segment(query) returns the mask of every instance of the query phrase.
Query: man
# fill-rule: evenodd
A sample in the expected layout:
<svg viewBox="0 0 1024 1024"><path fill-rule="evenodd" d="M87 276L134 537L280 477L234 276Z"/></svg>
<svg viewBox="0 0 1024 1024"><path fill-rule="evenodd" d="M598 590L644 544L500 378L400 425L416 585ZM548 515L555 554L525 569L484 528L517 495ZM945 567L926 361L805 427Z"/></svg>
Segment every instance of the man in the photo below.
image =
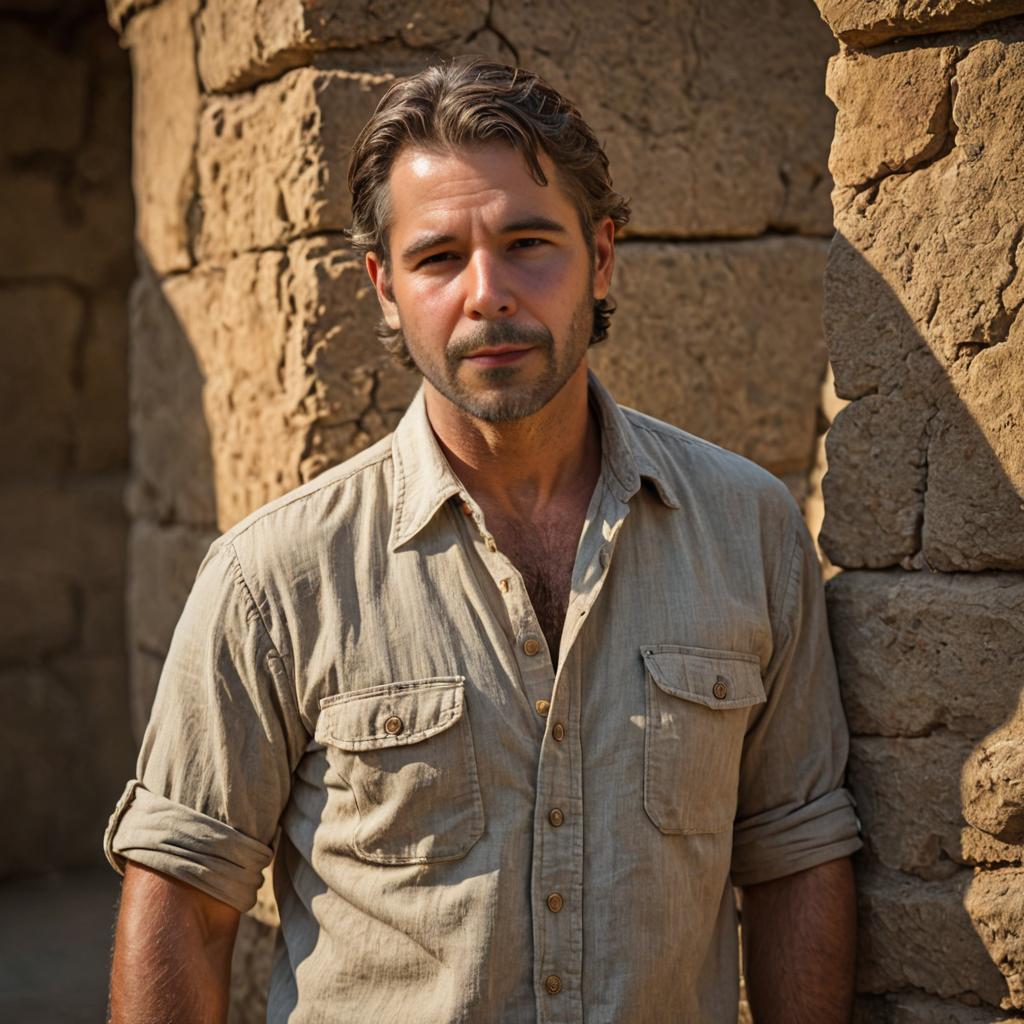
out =
<svg viewBox="0 0 1024 1024"><path fill-rule="evenodd" d="M204 563L172 643L139 767L107 830L108 854L126 872L111 991L115 1022L223 1020L233 935L277 843L275 886L282 924L268 1002L272 1022L735 1022L737 1009L735 885L742 886L749 989L758 1022L837 1022L849 1019L854 913L848 855L859 846L856 820L842 782L847 742L826 632L818 564L798 512L780 483L745 460L616 404L587 370L587 346L608 331L615 229L628 219L628 204L612 190L603 151L574 107L530 73L480 61L436 66L393 87L357 141L352 162L353 234L382 307L386 344L421 370L424 385L393 436L254 514L218 540Z"/></svg>

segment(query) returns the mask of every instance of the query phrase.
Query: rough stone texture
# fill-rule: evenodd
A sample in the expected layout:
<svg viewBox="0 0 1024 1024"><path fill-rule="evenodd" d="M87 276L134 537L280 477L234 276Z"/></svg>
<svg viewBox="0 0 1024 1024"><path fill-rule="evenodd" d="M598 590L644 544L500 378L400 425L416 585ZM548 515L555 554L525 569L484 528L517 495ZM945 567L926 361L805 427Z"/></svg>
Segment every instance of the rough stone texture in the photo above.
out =
<svg viewBox="0 0 1024 1024"><path fill-rule="evenodd" d="M332 0L207 0L199 20L199 65L205 87L213 92L238 90L275 77L286 70L309 62L313 56L327 50L356 51L394 44L409 50L463 50L488 23L488 4L483 0L454 0L443 5L425 5L414 0L349 3Z"/></svg>
<svg viewBox="0 0 1024 1024"><path fill-rule="evenodd" d="M752 458L777 474L799 473L804 480L812 463L816 439L818 395L826 364L820 325L820 283L826 251L825 243L800 238L771 238L751 242L676 244L630 242L619 247L613 295L618 305L608 340L592 348L592 365L618 400Z"/></svg>
<svg viewBox="0 0 1024 1024"><path fill-rule="evenodd" d="M192 265L190 215L195 203L196 179L195 156L200 100L191 23L200 5L199 0L166 0L138 14L128 25L124 43L130 48L134 78L133 145L133 183L136 205L136 236L145 259L161 273L186 269Z"/></svg>
<svg viewBox="0 0 1024 1024"><path fill-rule="evenodd" d="M1006 979L1009 995L1002 1004L1005 1009L1024 1010L1024 932L1021 927L1024 916L1024 870L1011 868L994 871L983 871L976 874L966 894L964 904L991 958Z"/></svg>
<svg viewBox="0 0 1024 1024"><path fill-rule="evenodd" d="M972 919L964 907L964 898L973 877L967 869L943 881L924 881L882 868L869 868L858 873L859 939L857 962L858 992L880 994L914 988L945 998L973 995L996 1007L1007 992L1004 980L972 926Z"/></svg>
<svg viewBox="0 0 1024 1024"><path fill-rule="evenodd" d="M1013 719L989 735L976 747L964 769L962 780L962 799L968 821L977 828L1003 843L1020 844L1024 839L1024 719L1019 709Z"/></svg>
<svg viewBox="0 0 1024 1024"><path fill-rule="evenodd" d="M370 116L391 78L385 76L299 69L251 93L212 100L204 108L199 135L199 189L203 222L196 248L201 261L222 264L227 256L244 251L279 246L302 235L346 229L351 218L346 159L360 127Z"/></svg>
<svg viewBox="0 0 1024 1024"><path fill-rule="evenodd" d="M1024 12L1024 0L814 0L835 35L849 46L860 48L872 47L896 37L935 33L969 28Z"/></svg>
<svg viewBox="0 0 1024 1024"><path fill-rule="evenodd" d="M1019 180L1008 173L1024 143L1024 22L1002 24L1000 33L942 37L943 45L836 57L828 81L839 110L833 153L837 234L826 273L826 332L839 395L855 401L838 417L830 437L823 546L835 562L848 567L904 566L946 570L1024 567L1024 455L1019 426L1024 420L1024 322L1017 315L1024 298L1024 280L1017 271L1024 230Z"/></svg>
<svg viewBox="0 0 1024 1024"><path fill-rule="evenodd" d="M204 404L211 437L218 523L223 530L261 504L358 451L393 428L416 387L416 378L389 363L373 333L379 311L374 294L365 284L363 267L348 249L331 240L311 239L294 243L285 251L241 255L221 269L202 270L166 281L163 292L194 347L205 381Z"/></svg>
<svg viewBox="0 0 1024 1024"><path fill-rule="evenodd" d="M1020 574L996 573L947 575L890 570L883 572L843 572L827 584L830 623L845 707L852 733L860 735L915 737L946 728L976 742L1016 711L1020 687L1019 666L1024 658L1024 578Z"/></svg>
<svg viewBox="0 0 1024 1024"><path fill-rule="evenodd" d="M966 1005L957 1001L947 1001L928 996L913 994L895 994L882 997L859 997L856 1002L853 1024L1012 1024L1006 1015L992 1008L975 1005Z"/></svg>
<svg viewBox="0 0 1024 1024"><path fill-rule="evenodd" d="M868 856L887 866L931 880L949 878L963 862L960 841L963 822L956 766L964 764L971 751L972 741L942 729L927 737L905 738L879 737L852 737L847 781L856 799Z"/></svg>
<svg viewBox="0 0 1024 1024"><path fill-rule="evenodd" d="M993 866L1024 865L1024 845L1004 843L990 835L971 826L966 826L961 833L961 855L965 862L981 866Z"/></svg>

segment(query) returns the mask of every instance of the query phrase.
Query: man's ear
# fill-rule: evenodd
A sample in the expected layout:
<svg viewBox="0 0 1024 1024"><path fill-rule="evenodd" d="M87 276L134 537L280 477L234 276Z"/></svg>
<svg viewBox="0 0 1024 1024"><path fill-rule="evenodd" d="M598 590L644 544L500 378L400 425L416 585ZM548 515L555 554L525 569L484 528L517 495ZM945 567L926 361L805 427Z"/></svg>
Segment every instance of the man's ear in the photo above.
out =
<svg viewBox="0 0 1024 1024"><path fill-rule="evenodd" d="M397 305L394 300L388 273L386 269L376 253L367 252L364 259L364 264L376 292L378 300L382 310L383 317L389 328L396 330L400 328L401 324Z"/></svg>
<svg viewBox="0 0 1024 1024"><path fill-rule="evenodd" d="M611 217L607 217L595 227L594 244L594 263L593 296L596 301L606 298L610 290L615 257L614 242L615 227Z"/></svg>

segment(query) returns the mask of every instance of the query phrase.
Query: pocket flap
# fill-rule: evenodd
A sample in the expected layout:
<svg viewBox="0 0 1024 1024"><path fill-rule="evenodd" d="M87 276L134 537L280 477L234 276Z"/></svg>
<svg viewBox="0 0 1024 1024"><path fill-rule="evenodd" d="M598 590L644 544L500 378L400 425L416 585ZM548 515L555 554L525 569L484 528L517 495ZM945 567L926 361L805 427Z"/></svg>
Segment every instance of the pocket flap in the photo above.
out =
<svg viewBox="0 0 1024 1024"><path fill-rule="evenodd" d="M725 709L745 707L760 703L766 700L758 659L754 655L674 645L652 645L640 649L647 668L657 686L666 693L684 699L697 702L713 709Z"/></svg>
<svg viewBox="0 0 1024 1024"><path fill-rule="evenodd" d="M397 682L328 697L320 701L320 711L315 730L315 741L354 752L413 744L448 729L462 717L464 704L464 677L437 677L428 679Z"/></svg>

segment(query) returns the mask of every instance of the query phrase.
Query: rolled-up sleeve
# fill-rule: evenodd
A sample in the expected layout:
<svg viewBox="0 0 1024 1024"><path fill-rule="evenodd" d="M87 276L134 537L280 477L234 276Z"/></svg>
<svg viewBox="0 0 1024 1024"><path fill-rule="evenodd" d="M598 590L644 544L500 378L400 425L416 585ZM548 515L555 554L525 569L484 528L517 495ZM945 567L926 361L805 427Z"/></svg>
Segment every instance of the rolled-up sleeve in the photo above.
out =
<svg viewBox="0 0 1024 1024"><path fill-rule="evenodd" d="M119 872L127 859L181 880L239 910L246 911L254 904L263 869L272 857L271 843L290 792L292 771L309 737L299 715L287 663L273 640L231 543L217 542L205 560L174 633L139 756L137 775L128 785L111 818L103 841L107 857Z"/></svg>
<svg viewBox="0 0 1024 1024"><path fill-rule="evenodd" d="M744 746L738 808L733 837L732 881L740 886L773 880L855 852L862 845L852 798L843 785L848 751L848 734L829 637L820 567L814 547L801 521L794 521L789 568L780 581L781 595L773 655L765 673L766 702L752 718Z"/></svg>

